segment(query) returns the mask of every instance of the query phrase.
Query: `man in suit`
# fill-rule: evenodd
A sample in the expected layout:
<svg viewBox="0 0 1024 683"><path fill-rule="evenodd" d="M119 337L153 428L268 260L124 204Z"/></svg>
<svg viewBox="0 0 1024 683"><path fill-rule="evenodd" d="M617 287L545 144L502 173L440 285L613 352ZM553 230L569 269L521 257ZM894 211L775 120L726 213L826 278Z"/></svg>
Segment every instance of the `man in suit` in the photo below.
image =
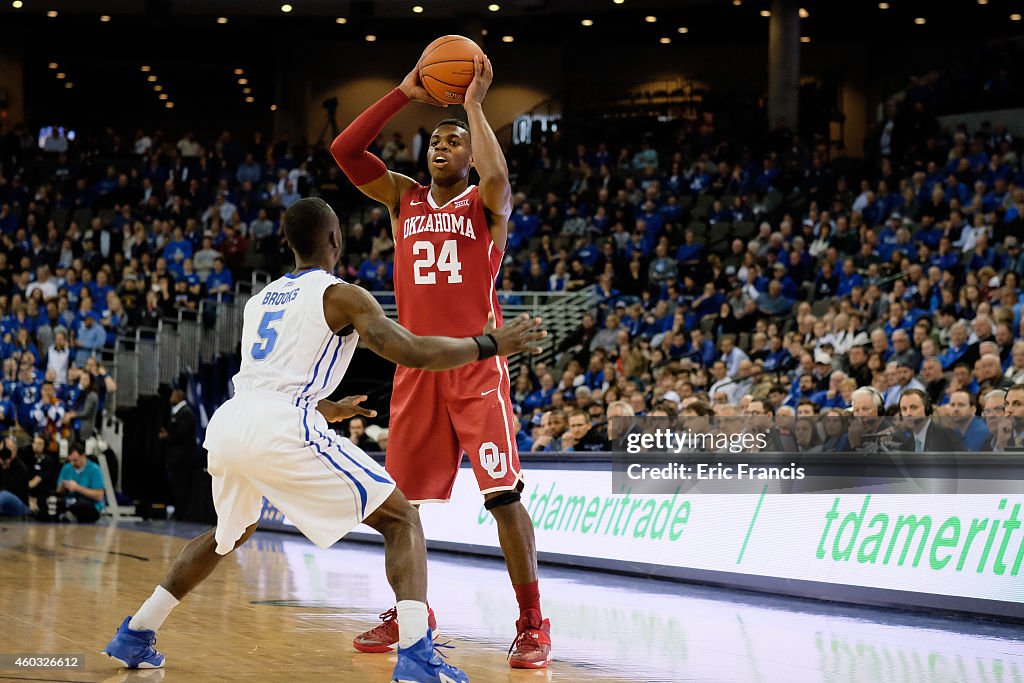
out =
<svg viewBox="0 0 1024 683"><path fill-rule="evenodd" d="M984 395L982 406L982 415L990 435L985 441L980 449L982 451L995 451L999 429L1005 418L1005 401L1007 390L993 389Z"/></svg>
<svg viewBox="0 0 1024 683"><path fill-rule="evenodd" d="M851 396L852 419L847 432L847 446L850 450L860 452L883 452L908 448L913 451L912 442L907 434L901 433L889 419L882 416L884 408L884 397L879 391L870 386L865 386L854 391Z"/></svg>
<svg viewBox="0 0 1024 683"><path fill-rule="evenodd" d="M1024 449L1024 384L1015 384L1006 392L1004 409L1005 417L994 432L995 440L992 450L997 452L1008 451L1018 451Z"/></svg>
<svg viewBox="0 0 1024 683"><path fill-rule="evenodd" d="M910 432L913 439L912 446L902 450L912 450L916 452L946 452L963 450L962 440L955 432L934 422L931 417L930 401L926 392L918 389L905 389L899 398L899 410L905 426Z"/></svg>
<svg viewBox="0 0 1024 683"><path fill-rule="evenodd" d="M775 420L775 426L769 429L766 434L768 446L765 451L784 453L797 453L798 449L793 429L796 419L796 410L790 406L780 406L774 410ZM765 415L771 413L770 406L764 406ZM756 411L759 402L763 407L763 401L753 402Z"/></svg>
<svg viewBox="0 0 1024 683"><path fill-rule="evenodd" d="M164 443L167 472L170 483L176 518L183 519L186 515L191 495L191 483L195 460L196 438L195 431L196 423L194 413L187 403L185 392L176 387L171 393L169 400L171 411L167 427L160 430L159 437Z"/></svg>

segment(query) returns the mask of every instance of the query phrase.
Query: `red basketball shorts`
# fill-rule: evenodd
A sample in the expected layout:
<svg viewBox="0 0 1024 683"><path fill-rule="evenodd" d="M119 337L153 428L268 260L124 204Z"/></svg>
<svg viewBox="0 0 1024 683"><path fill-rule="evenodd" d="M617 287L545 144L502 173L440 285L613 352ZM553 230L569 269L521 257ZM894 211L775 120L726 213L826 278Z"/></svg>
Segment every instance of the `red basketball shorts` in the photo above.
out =
<svg viewBox="0 0 1024 683"><path fill-rule="evenodd" d="M481 493L516 490L521 486L522 476L515 439L518 429L510 398L510 383L507 364L503 358L491 358L452 370L436 372L397 367L391 401L391 415L385 467L407 498L413 502L444 502L449 500L464 452L469 456Z"/></svg>

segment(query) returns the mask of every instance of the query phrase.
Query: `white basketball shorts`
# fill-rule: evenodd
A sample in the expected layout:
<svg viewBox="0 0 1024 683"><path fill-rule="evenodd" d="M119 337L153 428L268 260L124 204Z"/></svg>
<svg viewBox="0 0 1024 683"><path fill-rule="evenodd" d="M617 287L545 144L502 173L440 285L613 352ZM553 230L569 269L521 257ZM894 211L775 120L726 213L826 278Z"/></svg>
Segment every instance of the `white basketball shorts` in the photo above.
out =
<svg viewBox="0 0 1024 683"><path fill-rule="evenodd" d="M218 519L216 533L217 553L228 554L247 527L259 521L264 496L275 506L306 536L321 548L329 547L359 524L385 501L395 488L395 483L382 467L346 438L337 435L313 405L300 407L286 394L274 392L249 392L234 397L217 409L209 423L204 446L208 451L208 470L211 475L213 497Z"/></svg>

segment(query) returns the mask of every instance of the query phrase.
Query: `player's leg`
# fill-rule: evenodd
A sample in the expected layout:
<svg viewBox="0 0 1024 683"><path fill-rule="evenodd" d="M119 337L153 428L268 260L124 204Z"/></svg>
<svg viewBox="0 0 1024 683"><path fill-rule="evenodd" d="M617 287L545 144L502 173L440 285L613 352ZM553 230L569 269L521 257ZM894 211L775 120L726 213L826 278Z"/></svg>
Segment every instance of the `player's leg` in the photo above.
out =
<svg viewBox="0 0 1024 683"><path fill-rule="evenodd" d="M445 373L426 372L399 367L396 371L391 404L391 418L385 468L403 494L415 505L429 501L447 500L450 496L461 454L454 430L444 409L437 379ZM359 651L371 653L383 653L392 651L398 641L399 631L396 608L391 608L381 614L382 623L356 636L352 645ZM437 626L433 611L428 608L428 622L433 633Z"/></svg>
<svg viewBox="0 0 1024 683"><path fill-rule="evenodd" d="M211 475L213 497L218 519L218 526L189 541L174 560L163 581L133 616L126 617L103 653L129 668L158 668L163 666L164 656L155 650L156 632L179 602L214 570L222 557L244 543L254 533L262 508L262 494L242 472L259 472L259 454L249 444L236 440L234 436L249 433L247 429L238 429L241 407L229 401L219 409L208 427L206 447L209 451L209 471Z"/></svg>
<svg viewBox="0 0 1024 683"><path fill-rule="evenodd" d="M304 454L283 458L280 465L286 471L262 484L268 499L309 538L323 548L331 545L362 521L384 535L387 577L395 592L398 657L393 676L393 681L431 681L451 683L468 682L468 676L441 660L434 651L433 633L428 626L426 548L418 514L384 469L346 438L336 436L318 414L311 421L310 446Z"/></svg>
<svg viewBox="0 0 1024 683"><path fill-rule="evenodd" d="M499 542L501 546L510 578L518 596L520 592L519 588L530 586L536 588L538 577L535 531L532 519L520 499L520 494L517 490L486 493L484 499L485 508L494 516L498 532ZM539 593L537 599L524 605L520 599L521 612L524 608L533 608L539 610Z"/></svg>
<svg viewBox="0 0 1024 683"><path fill-rule="evenodd" d="M133 616L126 617L103 653L128 668L158 668L163 666L164 656L154 649L156 632L183 598L209 575L224 556L217 552L216 529L211 529L188 542L173 562L164 579ZM255 532L257 525L253 522L234 544L233 549L239 547Z"/></svg>
<svg viewBox="0 0 1024 683"><path fill-rule="evenodd" d="M178 601L182 599L212 572L224 555L217 553L216 527L190 541L180 552L159 587ZM142 627L156 630L162 622L154 623L148 621L148 615L144 613L146 604L132 620ZM256 530L258 524L254 523L245 529L242 535L234 544L232 550L236 549L247 541Z"/></svg>
<svg viewBox="0 0 1024 683"><path fill-rule="evenodd" d="M362 521L383 535L385 546L385 565L387 578L396 595L395 619L398 627L398 657L392 680L401 683L419 681L435 681L447 683L468 683L469 679L463 672L443 662L434 650L433 633L428 625L426 545L418 513L399 489L395 488L388 500Z"/></svg>
<svg viewBox="0 0 1024 683"><path fill-rule="evenodd" d="M462 446L470 458L479 488L485 497L485 507L495 518L499 540L520 610L520 616L516 624L517 634L508 660L513 668L544 668L551 658L550 624L541 611L534 525L520 498L523 482L515 439L517 428L509 394L510 384L505 363L499 358L493 362L479 363L457 371L460 377L449 387L448 410Z"/></svg>
<svg viewBox="0 0 1024 683"><path fill-rule="evenodd" d="M384 537L385 565L386 577L396 596L396 618L399 631L398 647L407 647L428 632L428 615L426 602L427 582L426 549L422 528L417 510L411 505L399 489L395 488L384 504L363 520L365 524L378 531Z"/></svg>

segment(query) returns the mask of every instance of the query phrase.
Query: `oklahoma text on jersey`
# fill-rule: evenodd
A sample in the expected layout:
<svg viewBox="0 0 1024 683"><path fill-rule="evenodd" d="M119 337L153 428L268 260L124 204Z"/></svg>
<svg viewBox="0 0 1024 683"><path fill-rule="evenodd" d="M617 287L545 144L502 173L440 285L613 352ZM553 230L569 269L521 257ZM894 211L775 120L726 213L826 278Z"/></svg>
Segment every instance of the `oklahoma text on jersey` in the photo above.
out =
<svg viewBox="0 0 1024 683"><path fill-rule="evenodd" d="M408 237L415 234L425 232L442 232L455 233L476 240L472 219L466 216L449 213L431 213L425 215L411 216L404 219L403 224L403 237Z"/></svg>

